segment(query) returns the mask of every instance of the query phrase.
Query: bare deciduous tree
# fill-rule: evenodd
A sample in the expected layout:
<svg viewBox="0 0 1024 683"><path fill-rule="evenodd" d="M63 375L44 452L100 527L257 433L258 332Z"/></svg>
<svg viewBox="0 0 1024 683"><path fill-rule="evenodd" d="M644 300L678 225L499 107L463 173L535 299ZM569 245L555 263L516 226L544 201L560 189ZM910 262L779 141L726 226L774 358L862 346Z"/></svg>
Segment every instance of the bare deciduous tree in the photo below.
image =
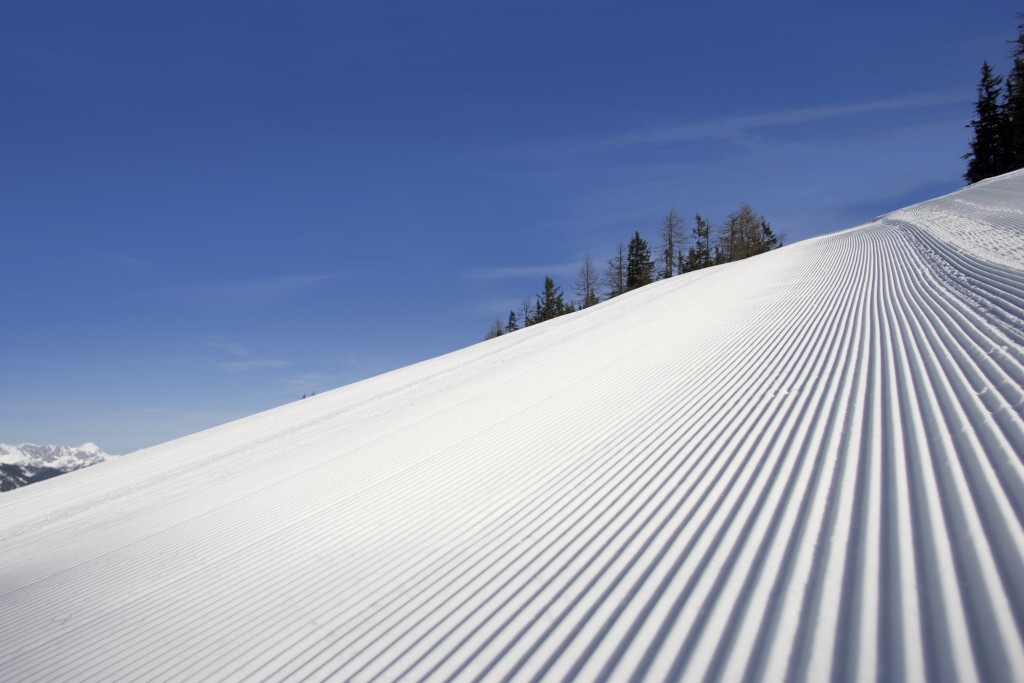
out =
<svg viewBox="0 0 1024 683"><path fill-rule="evenodd" d="M609 297L614 297L623 293L626 289L627 261L627 251L624 243L619 243L616 253L609 259L607 268L604 277L604 283L608 290Z"/></svg>
<svg viewBox="0 0 1024 683"><path fill-rule="evenodd" d="M673 208L668 211L661 224L660 233L662 248L660 260L661 267L658 272L658 277L662 279L669 278L681 271L676 270L678 255L682 251L684 238L684 218Z"/></svg>
<svg viewBox="0 0 1024 683"><path fill-rule="evenodd" d="M599 284L599 278L588 251L585 255L583 262L577 274L574 289L575 294L579 297L580 304L579 308L586 308L599 302L597 291Z"/></svg>

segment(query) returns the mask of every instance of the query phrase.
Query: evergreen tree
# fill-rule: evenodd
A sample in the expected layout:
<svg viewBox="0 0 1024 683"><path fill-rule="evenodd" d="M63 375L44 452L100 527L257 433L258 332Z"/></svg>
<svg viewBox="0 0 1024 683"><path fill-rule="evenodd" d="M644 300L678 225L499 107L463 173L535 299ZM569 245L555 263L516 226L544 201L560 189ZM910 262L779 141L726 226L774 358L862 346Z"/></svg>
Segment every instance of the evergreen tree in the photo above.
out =
<svg viewBox="0 0 1024 683"><path fill-rule="evenodd" d="M982 77L978 87L978 100L975 107L976 117L969 125L974 130L970 151L963 157L969 161L964 178L971 183L1006 172L1012 165L1004 148L1002 138L1006 135L1012 135L1015 124L1010 121L1014 115L1012 102L1007 103L1008 120L1003 118L1003 111L999 103L1001 79L993 74L992 67L985 61L982 68ZM1013 93L1012 97L1018 100L1018 93ZM1024 91L1017 91L1024 96ZM1024 122L1024 116L1020 120Z"/></svg>
<svg viewBox="0 0 1024 683"><path fill-rule="evenodd" d="M550 277L545 276L544 291L538 295L536 302L534 322L542 322L566 314L573 309L565 304L561 290Z"/></svg>
<svg viewBox="0 0 1024 683"><path fill-rule="evenodd" d="M622 243L618 243L616 254L608 261L608 265L604 277L604 283L608 290L608 296L611 298L619 295L626 291L626 277L627 255L625 247Z"/></svg>
<svg viewBox="0 0 1024 683"><path fill-rule="evenodd" d="M1001 123L999 134L1001 149L999 156L1001 162L991 175L996 175L1024 167L1024 24L1019 24L1018 29L1018 38L1011 44L1014 46L1012 54L1013 66L1009 75L1005 80L1004 100L1000 111ZM979 87L979 106L982 98L981 87ZM985 80L983 67L982 87ZM1024 13L1017 16L1024 19ZM977 127L975 133L977 137Z"/></svg>
<svg viewBox="0 0 1024 683"><path fill-rule="evenodd" d="M716 244L714 247L714 251L712 257L712 265L717 265L725 263L728 261L726 253L722 250L720 245Z"/></svg>
<svg viewBox="0 0 1024 683"><path fill-rule="evenodd" d="M580 308L586 308L600 302L596 291L599 284L597 271L590 257L589 253L587 253L577 275L574 291L579 298L580 304Z"/></svg>
<svg viewBox="0 0 1024 683"><path fill-rule="evenodd" d="M782 239L773 232L769 223L762 216L761 225L761 252L765 252L782 246Z"/></svg>
<svg viewBox="0 0 1024 683"><path fill-rule="evenodd" d="M516 314L514 310L510 310L507 323L505 327L505 332L510 333L515 331L519 329L517 318Z"/></svg>
<svg viewBox="0 0 1024 683"><path fill-rule="evenodd" d="M636 230L634 237L630 240L628 248L626 270L626 289L631 290L648 284L653 281L654 265L648 244Z"/></svg>
<svg viewBox="0 0 1024 683"><path fill-rule="evenodd" d="M678 255L682 247L684 222L682 217L673 207L666 215L661 223L660 235L662 242L661 265L657 276L662 279L670 278L675 274L681 272L681 269L676 270Z"/></svg>
<svg viewBox="0 0 1024 683"><path fill-rule="evenodd" d="M695 219L695 226L692 233L693 237L693 244L688 252L686 262L686 270L690 271L705 268L714 264L712 258L710 234L710 224L697 213Z"/></svg>

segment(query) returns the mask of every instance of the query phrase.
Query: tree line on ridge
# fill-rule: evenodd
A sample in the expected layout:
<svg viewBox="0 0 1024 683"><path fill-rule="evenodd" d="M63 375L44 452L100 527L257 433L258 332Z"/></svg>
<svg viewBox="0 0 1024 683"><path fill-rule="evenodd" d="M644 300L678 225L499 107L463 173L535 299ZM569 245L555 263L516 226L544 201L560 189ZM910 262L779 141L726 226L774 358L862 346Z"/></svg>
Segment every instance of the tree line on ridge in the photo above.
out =
<svg viewBox="0 0 1024 683"><path fill-rule="evenodd" d="M728 216L724 224L716 229L698 213L695 217L693 229L687 234L683 217L674 209L670 209L662 220L659 232L660 242L657 253L653 254L647 241L636 230L627 244L620 243L601 273L587 252L577 273L573 289L576 299L568 298L550 276L545 276L543 288L538 294L526 296L517 309L510 310L507 318L497 317L484 339L496 337L585 308L658 280L728 262L740 260L782 246L783 237L775 233L763 215L756 214L747 204L741 204L740 208Z"/></svg>

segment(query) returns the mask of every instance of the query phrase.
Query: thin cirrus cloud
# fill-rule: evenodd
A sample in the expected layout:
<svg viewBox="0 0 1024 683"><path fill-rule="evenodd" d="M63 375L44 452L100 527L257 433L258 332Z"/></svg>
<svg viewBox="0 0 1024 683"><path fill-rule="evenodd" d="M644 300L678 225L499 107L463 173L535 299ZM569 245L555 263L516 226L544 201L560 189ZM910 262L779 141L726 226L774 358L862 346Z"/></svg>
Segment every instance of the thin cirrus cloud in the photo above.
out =
<svg viewBox="0 0 1024 683"><path fill-rule="evenodd" d="M466 279L473 280L533 279L547 277L562 277L574 274L579 267L579 263L564 263L544 265L496 267L476 267L466 270L464 274Z"/></svg>
<svg viewBox="0 0 1024 683"><path fill-rule="evenodd" d="M230 373L238 373L262 369L277 369L289 367L293 364L291 361L282 359L253 357L249 350L243 345L228 339L220 334L216 334L204 344L209 348L213 349L227 355L228 359L220 359L208 360L212 365Z"/></svg>
<svg viewBox="0 0 1024 683"><path fill-rule="evenodd" d="M778 126L786 126L825 120L889 111L923 109L967 102L971 99L960 89L885 99L835 105L830 105L766 112L699 123L656 127L638 130L593 143L588 147L595 150L671 142L686 142L716 138L734 138L757 129Z"/></svg>
<svg viewBox="0 0 1024 683"><path fill-rule="evenodd" d="M248 371L258 369L277 369L289 367L293 364L291 361L279 359L264 359L254 358L252 359L247 359L219 362L215 363L215 365L225 371L235 373Z"/></svg>
<svg viewBox="0 0 1024 683"><path fill-rule="evenodd" d="M215 335L212 339L206 342L206 346L231 355L240 357L249 355L249 351L240 344L231 341L227 339L222 335Z"/></svg>
<svg viewBox="0 0 1024 683"><path fill-rule="evenodd" d="M205 306L219 306L241 308L252 308L267 304L273 304L323 285L337 278L337 275L299 275L208 283L199 283L162 289L151 293L156 297L178 304L199 304Z"/></svg>

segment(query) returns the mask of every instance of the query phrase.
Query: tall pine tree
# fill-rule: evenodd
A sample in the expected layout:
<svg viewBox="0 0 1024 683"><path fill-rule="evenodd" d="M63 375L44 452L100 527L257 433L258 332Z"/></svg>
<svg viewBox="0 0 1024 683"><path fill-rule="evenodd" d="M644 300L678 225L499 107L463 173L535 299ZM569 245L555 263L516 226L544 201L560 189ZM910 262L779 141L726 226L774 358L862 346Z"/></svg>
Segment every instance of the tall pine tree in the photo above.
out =
<svg viewBox="0 0 1024 683"><path fill-rule="evenodd" d="M505 329L505 333L510 333L519 330L518 322L516 314L514 310L510 310L509 315Z"/></svg>
<svg viewBox="0 0 1024 683"><path fill-rule="evenodd" d="M631 290L653 282L654 264L648 244L640 235L637 230L634 236L630 241L628 247L626 277L626 289Z"/></svg>
<svg viewBox="0 0 1024 683"><path fill-rule="evenodd" d="M554 282L550 277L545 276L544 291L538 295L535 307L535 313L532 319L534 323L546 321L573 311L572 306L567 306L564 300L560 287L556 286Z"/></svg>
<svg viewBox="0 0 1024 683"><path fill-rule="evenodd" d="M686 266L687 271L697 270L708 267L714 264L712 257L710 234L711 230L710 225L699 213L695 215L695 226L693 230L693 244L687 253Z"/></svg>
<svg viewBox="0 0 1024 683"><path fill-rule="evenodd" d="M1024 24L1019 24L1018 29L1018 37L1013 43L1013 66L1009 75L1005 80L1004 97L1001 113L1002 126L999 132L1002 164L992 175L999 174L1024 167ZM1017 16L1024 19L1024 13Z"/></svg>
<svg viewBox="0 0 1024 683"><path fill-rule="evenodd" d="M1007 158L1009 154L1003 143L1004 134L1012 134L1013 124L1003 117L1003 111L999 103L1001 78L995 75L990 65L985 61L981 71L982 76L978 88L978 100L975 106L976 118L968 125L974 130L970 151L963 157L969 161L964 178L971 183L1006 172L1011 165ZM1012 106L1007 102L1007 113L1012 112Z"/></svg>

